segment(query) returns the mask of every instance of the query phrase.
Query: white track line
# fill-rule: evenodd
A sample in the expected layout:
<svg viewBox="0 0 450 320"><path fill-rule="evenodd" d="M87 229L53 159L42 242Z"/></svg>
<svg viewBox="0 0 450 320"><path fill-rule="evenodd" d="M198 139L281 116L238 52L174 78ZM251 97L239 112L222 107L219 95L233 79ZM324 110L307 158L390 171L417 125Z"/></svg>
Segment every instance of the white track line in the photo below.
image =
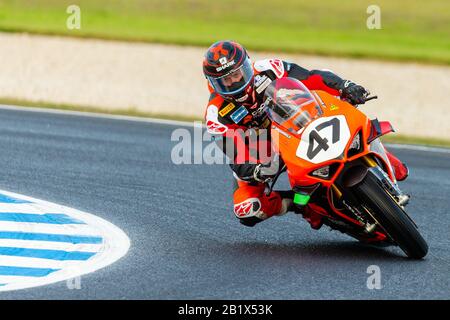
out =
<svg viewBox="0 0 450 320"><path fill-rule="evenodd" d="M13 283L11 282L18 283L29 283L33 281L33 279L30 279L30 277L22 276L0 276L0 284L9 283ZM35 282L38 279L34 280ZM0 288L2 288L1 285Z"/></svg>
<svg viewBox="0 0 450 320"><path fill-rule="evenodd" d="M120 115L115 115L92 112L73 111L56 109L52 109L33 107L24 107L18 106L4 105L0 104L0 109L8 110L21 111L27 111L34 112L55 114L62 115L69 115L109 119L130 121L162 124L178 126L185 126L192 127L194 122L161 119L145 117L141 117Z"/></svg>
<svg viewBox="0 0 450 320"><path fill-rule="evenodd" d="M45 211L40 207L35 204L31 203L2 203L0 207L0 213L8 212L12 212L12 213L16 212L34 214L44 214L42 213L51 214L57 214L62 212L62 209L60 207L56 206L51 207L47 207Z"/></svg>
<svg viewBox="0 0 450 320"><path fill-rule="evenodd" d="M387 147L398 149L404 149L409 150L422 151L433 152L450 154L450 149L448 148L432 147L428 146L414 145L404 144L406 145L400 144L392 144L388 143L390 144L386 144Z"/></svg>
<svg viewBox="0 0 450 320"><path fill-rule="evenodd" d="M141 117L118 115L112 115L92 112L72 111L56 109L52 109L33 107L25 107L0 104L0 109L20 111L25 111L45 113L64 115L85 116L83 117L101 118L119 120L133 121L137 122L154 123L177 126L194 127L194 122L170 120L146 117ZM432 152L445 153L450 153L450 148L430 147L426 146L403 144L385 144L393 148L411 150ZM203 123L201 127L206 127Z"/></svg>
<svg viewBox="0 0 450 320"><path fill-rule="evenodd" d="M34 287L71 279L72 278L96 271L115 262L126 254L130 246L130 240L124 232L109 222L97 216L71 208L22 195L0 190L0 194L12 198L28 201L34 203L36 209L46 212L47 208L51 209L58 208L61 212L76 220L80 220L86 224L70 224L54 225L46 223L33 223L17 221L0 221L0 230L5 238L0 240L0 247L3 247L0 256L0 269L3 273L0 277L0 292ZM29 233L36 233L74 235L87 235L102 238L101 244L81 243L73 244L68 242L48 241L41 241L29 239L9 239L5 231L13 231ZM22 206L22 208L29 209L30 206ZM7 209L11 208L11 204L7 204ZM56 250L64 252L55 252L51 250ZM18 205L12 207L21 208ZM63 261L58 259L69 259Z"/></svg>

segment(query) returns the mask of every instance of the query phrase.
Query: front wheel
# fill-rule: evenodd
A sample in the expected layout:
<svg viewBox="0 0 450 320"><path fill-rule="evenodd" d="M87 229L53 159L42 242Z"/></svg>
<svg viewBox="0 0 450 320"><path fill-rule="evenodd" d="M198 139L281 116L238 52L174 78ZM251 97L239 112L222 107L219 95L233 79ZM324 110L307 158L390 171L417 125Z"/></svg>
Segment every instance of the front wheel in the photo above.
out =
<svg viewBox="0 0 450 320"><path fill-rule="evenodd" d="M405 212L382 186L380 181L373 173L369 171L364 179L359 184L354 187L358 197L364 206L368 207L378 223L399 246L405 252L409 258L420 259L424 257L428 251L428 246L415 225Z"/></svg>

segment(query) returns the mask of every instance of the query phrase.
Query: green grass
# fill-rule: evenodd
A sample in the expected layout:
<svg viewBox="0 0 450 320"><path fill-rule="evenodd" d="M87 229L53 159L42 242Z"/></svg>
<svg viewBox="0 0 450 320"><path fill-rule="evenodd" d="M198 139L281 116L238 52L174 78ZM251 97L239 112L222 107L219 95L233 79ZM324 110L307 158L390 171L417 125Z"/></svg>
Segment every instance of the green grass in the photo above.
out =
<svg viewBox="0 0 450 320"><path fill-rule="evenodd" d="M425 2L420 0L332 0L324 1L268 0L251 1L241 0L216 1L208 0L10 0L0 2L0 30L39 33L126 40L206 46L219 39L233 39L242 43L251 50L267 50L343 56L415 61L450 65L450 0L429 0ZM66 25L66 7L72 3L81 7L81 30L67 30ZM366 26L368 5L376 3L381 9L381 30L369 30Z"/></svg>
<svg viewBox="0 0 450 320"><path fill-rule="evenodd" d="M0 98L0 104L44 108L60 110L77 111L95 113L99 113L115 115L120 115L140 117L146 117L170 120L186 121L190 122L197 121L203 121L203 119L199 117L194 117L156 113L143 112L132 108L114 109L116 110L95 107L64 104L58 104L43 102L31 102L26 100L10 99ZM394 134L387 135L382 138L384 142L393 143L423 145L441 147L446 147L450 148L450 140L419 137Z"/></svg>
<svg viewBox="0 0 450 320"><path fill-rule="evenodd" d="M408 144L423 145L427 146L446 147L450 147L450 140L432 138L420 137L401 135L397 134L393 134L387 135L382 138L383 141L389 143Z"/></svg>

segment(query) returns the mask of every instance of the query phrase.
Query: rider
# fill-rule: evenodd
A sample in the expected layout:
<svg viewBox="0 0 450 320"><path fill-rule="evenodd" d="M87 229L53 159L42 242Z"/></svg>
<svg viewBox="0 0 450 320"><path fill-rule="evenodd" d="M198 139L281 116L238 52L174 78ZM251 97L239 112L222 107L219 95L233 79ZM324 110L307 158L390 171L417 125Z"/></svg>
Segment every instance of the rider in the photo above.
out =
<svg viewBox="0 0 450 320"><path fill-rule="evenodd" d="M252 63L246 50L238 43L231 41L218 41L209 47L204 57L203 64L203 72L208 81L208 88L211 93L205 115L207 129L209 133L216 135L216 139L226 155L234 161L230 165L237 183L237 187L234 193L234 213L241 223L247 226L251 226L275 215L282 215L292 208L292 192L274 191L268 196L264 193L266 182L276 174L270 167L278 158L272 154L269 160L251 156L258 153L261 143L253 144L241 136L242 144L238 144L239 136L231 133L238 129L246 130L250 128L259 129L267 129L270 123L264 108L264 92L271 82L282 77L292 77L298 79L308 88L312 90L323 90L335 96L339 96L354 105L364 103L368 93L363 87L349 80L345 80L328 70L308 70L296 64L278 59L270 59L260 60ZM317 229L322 225L321 212L322 208L308 204L303 213L304 218L310 223L312 228ZM408 174L408 168L397 158L387 151L388 158L394 169L396 179L400 181L405 180ZM232 139L231 145L244 145L227 152L226 141ZM270 137L264 142L270 147Z"/></svg>

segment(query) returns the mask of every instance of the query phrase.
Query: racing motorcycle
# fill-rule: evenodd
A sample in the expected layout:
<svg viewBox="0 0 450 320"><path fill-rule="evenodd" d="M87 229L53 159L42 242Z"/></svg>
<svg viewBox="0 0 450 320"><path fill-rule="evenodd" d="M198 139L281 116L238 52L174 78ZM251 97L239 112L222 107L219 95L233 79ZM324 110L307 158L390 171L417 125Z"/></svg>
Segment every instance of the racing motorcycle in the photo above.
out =
<svg viewBox="0 0 450 320"><path fill-rule="evenodd" d="M271 135L273 144L284 164L268 189L267 194L271 191L279 175L286 170L294 195L293 201L298 213L302 213L306 206L318 206L325 209L321 211L323 224L349 235L364 243L399 246L409 258L420 259L428 253L428 245L419 232L417 226L404 209L409 197L399 189L393 170L379 137L394 131L390 123L386 121L371 120L362 112L349 103L323 91L310 91L298 80L291 78L281 78L271 83L266 90L265 99L266 112L271 120ZM366 97L366 102L377 97Z"/></svg>

